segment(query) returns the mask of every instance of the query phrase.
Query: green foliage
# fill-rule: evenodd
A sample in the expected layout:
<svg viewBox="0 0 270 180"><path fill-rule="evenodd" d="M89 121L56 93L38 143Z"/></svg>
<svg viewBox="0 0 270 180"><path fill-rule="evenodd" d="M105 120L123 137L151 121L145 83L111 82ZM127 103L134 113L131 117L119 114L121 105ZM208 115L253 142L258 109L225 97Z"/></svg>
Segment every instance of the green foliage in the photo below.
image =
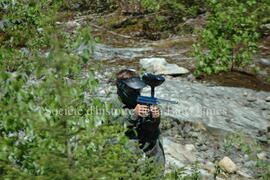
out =
<svg viewBox="0 0 270 180"><path fill-rule="evenodd" d="M109 124L111 117L107 114L99 114L96 112L105 106L109 108L112 106L103 102L98 99L91 99L90 104L85 102L85 92L94 91L98 83L94 76L94 71L83 71L82 67L87 63L85 55L90 53L86 52L79 56L72 53L72 49L66 48L61 43L55 34L52 34L50 45L49 54L45 57L41 55L29 56L24 57L26 62L25 67L17 69L15 72L9 72L7 68L1 69L0 80L1 93L0 100L1 113L0 132L0 174L3 179L20 179L24 178L29 179L100 179L116 179L120 178L129 179L133 176L133 170L138 169L144 162L138 163L139 157L131 154L126 146L127 140L124 134L124 127ZM75 47L81 43L88 43L89 33L84 28L75 33L76 40L67 42L75 42L68 47ZM137 170L137 179L146 179L150 177L156 177L155 168L146 173L146 169ZM91 112L88 111L90 106L95 107ZM28 66L30 62L34 62L32 66ZM98 126L99 121L104 123ZM117 143L110 143L114 140ZM4 60L8 63L9 59Z"/></svg>
<svg viewBox="0 0 270 180"><path fill-rule="evenodd" d="M200 31L199 34L200 42L194 46L194 54L197 60L196 67L197 65L197 73L203 72L209 74L216 73L233 69L235 67L243 67L249 63L253 55L257 49L257 41L260 35L257 31L260 25L266 21L266 13L269 12L269 1L262 1L258 2L254 0L243 1L237 0L222 1L208 0L211 11L208 16L208 19L205 28Z"/></svg>
<svg viewBox="0 0 270 180"><path fill-rule="evenodd" d="M183 16L195 16L205 8L204 1L198 0L162 0L164 1L156 0L140 0L141 3L143 7L150 11L159 11L164 12L169 15L173 15L176 21L178 18L178 21L182 19Z"/></svg>
<svg viewBox="0 0 270 180"><path fill-rule="evenodd" d="M164 179L169 180L197 180L201 179L201 175L198 169L198 162L195 162L192 166L191 170L187 170L187 168L183 167L179 168L173 167L170 168L172 169L170 173L167 173Z"/></svg>
<svg viewBox="0 0 270 180"><path fill-rule="evenodd" d="M256 158L258 157L252 157L254 158L250 158L255 161L256 161L255 169L256 167L256 170L260 173L258 173L260 177L260 179L265 180L269 180L270 174L270 164L266 161L268 160L263 160Z"/></svg>
<svg viewBox="0 0 270 180"><path fill-rule="evenodd" d="M249 153L260 152L262 149L260 145L255 141L247 138L242 134L229 134L224 140L224 147L226 151L230 151L236 149L244 153Z"/></svg>
<svg viewBox="0 0 270 180"><path fill-rule="evenodd" d="M91 0L66 0L68 1L61 0L59 3L61 7L61 9L66 10L79 11L77 10L83 11L87 10L88 11L98 12L111 11L116 9L117 5L117 1L111 0Z"/></svg>
<svg viewBox="0 0 270 180"><path fill-rule="evenodd" d="M6 21L7 25L0 29L1 41L1 46L6 45L4 46L17 47L22 47L26 46L30 48L40 48L45 47L48 43L46 36L48 35L48 29L50 29L54 26L53 21L55 17L54 16L58 7L56 4L53 4L53 1L42 0L38 1L32 0L24 0L6 1L4 0L0 7L2 19Z"/></svg>
<svg viewBox="0 0 270 180"><path fill-rule="evenodd" d="M55 9L58 5L48 1L12 1L15 3L5 9L5 19L11 20L12 24L4 29L4 33L10 37L4 40L0 49L0 113L1 117L0 126L0 177L7 180L12 179L89 179L132 179L136 171L136 179L147 179L157 177L158 168L153 168L151 163L147 163L148 160L141 160L141 157L131 153L126 146L128 140L124 133L126 128L116 125L111 125L112 117L108 114L99 114L98 111L105 106L108 111L112 107L111 103L105 103L96 98L92 98L89 102L86 97L86 93L95 94L95 90L98 83L94 76L94 71L83 68L88 64L91 51L86 49L78 55L73 52L82 44L88 47L93 46L95 42L87 28L77 29L72 35L64 32L60 27L53 26L56 19L52 18L46 11L50 11L50 6ZM50 27L44 29L44 36L36 34L37 27ZM46 47L46 56L39 48ZM33 44L29 43L35 38L40 38ZM19 46L28 47L19 49L13 48ZM22 32L29 28L23 37ZM8 31L15 29L17 34ZM19 16L19 12L24 14L27 16ZM95 107L90 112L89 107ZM41 44L37 43L42 40ZM147 168L139 168L143 166Z"/></svg>
<svg viewBox="0 0 270 180"><path fill-rule="evenodd" d="M163 1L157 0L140 0L140 2L144 8L148 9L146 10L154 11L158 11L160 8L161 2Z"/></svg>

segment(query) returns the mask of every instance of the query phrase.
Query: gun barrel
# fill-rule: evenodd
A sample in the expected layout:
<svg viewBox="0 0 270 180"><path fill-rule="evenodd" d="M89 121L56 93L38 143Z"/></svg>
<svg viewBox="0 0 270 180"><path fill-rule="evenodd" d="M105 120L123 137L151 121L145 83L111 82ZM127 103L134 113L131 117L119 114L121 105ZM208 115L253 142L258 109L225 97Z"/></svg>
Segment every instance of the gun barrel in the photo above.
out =
<svg viewBox="0 0 270 180"><path fill-rule="evenodd" d="M158 98L157 97L157 101L162 101L175 104L178 104L178 102L176 101L169 100Z"/></svg>
<svg viewBox="0 0 270 180"><path fill-rule="evenodd" d="M177 104L178 103L177 101L173 101L159 98L155 98L144 96L140 96L137 98L137 102L146 103L152 104L156 104L160 103L160 101L171 103Z"/></svg>

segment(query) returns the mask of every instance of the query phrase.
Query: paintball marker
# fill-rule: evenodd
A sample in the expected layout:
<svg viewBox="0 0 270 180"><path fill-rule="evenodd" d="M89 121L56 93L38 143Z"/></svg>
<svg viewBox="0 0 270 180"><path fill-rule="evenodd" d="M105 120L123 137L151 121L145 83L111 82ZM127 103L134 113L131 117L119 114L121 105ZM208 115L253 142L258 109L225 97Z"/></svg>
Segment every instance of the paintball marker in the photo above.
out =
<svg viewBox="0 0 270 180"><path fill-rule="evenodd" d="M137 101L137 103L141 104L154 105L160 103L161 101L171 103L177 104L178 103L177 101L173 101L159 98L155 98L154 96L155 92L155 87L161 85L165 80L165 78L159 75L155 75L150 73L145 73L142 77L142 79L145 83L151 87L151 97L145 96L138 96Z"/></svg>

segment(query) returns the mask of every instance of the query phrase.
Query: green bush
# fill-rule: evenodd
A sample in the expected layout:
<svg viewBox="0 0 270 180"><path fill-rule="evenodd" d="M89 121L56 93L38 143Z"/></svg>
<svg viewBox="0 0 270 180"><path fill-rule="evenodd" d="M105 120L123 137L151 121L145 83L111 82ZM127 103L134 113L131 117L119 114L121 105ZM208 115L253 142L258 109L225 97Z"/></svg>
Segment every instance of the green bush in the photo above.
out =
<svg viewBox="0 0 270 180"><path fill-rule="evenodd" d="M63 0L59 2L61 5L61 9L65 10L80 11L89 11L101 13L103 12L115 10L117 7L118 2L113 0L71 0L63 1Z"/></svg>
<svg viewBox="0 0 270 180"><path fill-rule="evenodd" d="M61 43L53 33L50 42L50 47L48 56L38 55L24 57L26 64L24 68L20 68L14 72L9 72L7 68L1 69L0 78L0 108L1 119L0 126L0 176L4 179L94 179L116 179L120 178L129 179L136 177L136 179L146 179L150 177L155 177L155 170L146 173L147 169L137 170L136 176L132 173L142 165L138 160L140 157L130 153L126 147L127 139L124 134L125 128L115 125L110 125L111 116L108 114L99 114L95 111L100 111L105 105L109 111L112 103L105 103L95 98L91 98L91 102L86 102L85 92L93 93L98 83L94 76L94 71L83 71L82 68L86 63L84 53L80 56L76 55L71 52L72 48L66 49ZM74 47L91 39L87 30L80 30L76 35L77 39L73 41L74 45L69 46ZM89 106L98 107L92 109L89 114ZM10 63L11 59L5 59L6 63ZM114 139L117 143L112 143ZM98 125L99 122L104 124Z"/></svg>
<svg viewBox="0 0 270 180"><path fill-rule="evenodd" d="M13 1L4 1L2 6L0 6L1 13L2 19L8 22L4 28L0 29L1 41L0 46L8 46L17 48L18 47L23 47L27 46L29 48L41 48L45 47L48 43L46 36L48 35L48 29L52 29L52 26L54 26L54 20L57 10L58 6L51 1L43 0L38 1L32 0L22 0L18 1L17 0Z"/></svg>
<svg viewBox="0 0 270 180"><path fill-rule="evenodd" d="M108 114L97 114L105 105L109 111L112 103L105 103L96 98L91 98L87 102L86 93L94 93L98 82L95 78L93 70L83 70L89 60L90 50L84 50L79 56L73 52L82 44L92 47L95 42L87 28L79 29L71 35L54 26L55 20L49 13L51 5L57 11L59 6L49 1L12 1L16 4L5 1L8 5L4 8L5 14L0 15L9 20L12 24L4 29L5 41L1 42L0 55L0 114L1 118L0 125L0 179L60 179L132 179L148 179L157 176L156 169L139 169L147 162L141 161L139 156L133 154L126 148L127 138L124 134L124 127L109 124L112 117ZM36 31L40 27L44 27L43 35L39 36ZM46 55L39 48L46 47ZM89 113L90 106L94 106L93 110ZM27 48L19 49L19 45ZM104 124L98 125L101 121Z"/></svg>
<svg viewBox="0 0 270 180"><path fill-rule="evenodd" d="M258 48L257 41L260 35L257 31L261 24L270 19L266 15L269 10L269 1L262 1L250 0L246 1L236 0L223 1L209 0L209 6L211 10L208 15L208 19L204 29L199 32L199 36L200 42L194 46L194 54L197 60L196 67L197 65L197 73L204 72L208 74L217 73L223 71L233 70L234 68L243 67L249 63L257 49Z"/></svg>

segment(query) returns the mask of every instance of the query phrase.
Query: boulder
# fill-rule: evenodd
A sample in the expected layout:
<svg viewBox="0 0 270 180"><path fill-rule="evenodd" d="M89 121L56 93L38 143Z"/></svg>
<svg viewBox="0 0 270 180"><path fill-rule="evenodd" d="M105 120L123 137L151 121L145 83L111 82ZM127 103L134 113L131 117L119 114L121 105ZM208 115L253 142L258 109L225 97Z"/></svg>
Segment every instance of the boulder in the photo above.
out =
<svg viewBox="0 0 270 180"><path fill-rule="evenodd" d="M230 173L235 173L237 171L237 167L235 163L228 157L224 157L218 164L223 171Z"/></svg>
<svg viewBox="0 0 270 180"><path fill-rule="evenodd" d="M156 74L171 75L177 75L186 74L190 72L186 69L175 64L171 64L166 61L165 58L144 58L140 60L140 64L146 71L151 72Z"/></svg>

